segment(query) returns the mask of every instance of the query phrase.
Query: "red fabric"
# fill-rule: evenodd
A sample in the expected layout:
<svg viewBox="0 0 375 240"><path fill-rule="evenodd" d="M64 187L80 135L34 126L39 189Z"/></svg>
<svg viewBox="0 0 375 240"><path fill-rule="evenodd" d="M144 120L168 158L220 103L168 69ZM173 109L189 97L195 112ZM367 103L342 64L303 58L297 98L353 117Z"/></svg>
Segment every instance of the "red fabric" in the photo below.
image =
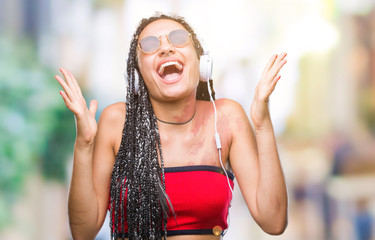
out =
<svg viewBox="0 0 375 240"><path fill-rule="evenodd" d="M192 170L182 171L179 167L170 169L178 169L180 171L173 172L169 172L167 167L165 173L166 191L172 203L176 216L176 222L171 211L167 225L167 231L176 230L211 229L216 226L220 226L223 230L227 228L227 217L232 196L228 185L226 176L224 174L217 172L219 168L211 166L216 171L201 170ZM124 223L124 232L128 232L127 223ZM232 189L234 186L233 180L229 179ZM124 213L126 217L126 206ZM186 169L190 167L180 167ZM127 199L125 197L125 207Z"/></svg>
<svg viewBox="0 0 375 240"><path fill-rule="evenodd" d="M172 215L168 218L167 230L205 229L211 229L216 226L220 226L223 230L227 228L227 218L229 206L232 196L227 181L226 176L220 173L209 171L191 171L187 172L174 172L165 174L166 182L166 191L172 203L176 216L177 224ZM233 188L233 183L230 179L230 182Z"/></svg>

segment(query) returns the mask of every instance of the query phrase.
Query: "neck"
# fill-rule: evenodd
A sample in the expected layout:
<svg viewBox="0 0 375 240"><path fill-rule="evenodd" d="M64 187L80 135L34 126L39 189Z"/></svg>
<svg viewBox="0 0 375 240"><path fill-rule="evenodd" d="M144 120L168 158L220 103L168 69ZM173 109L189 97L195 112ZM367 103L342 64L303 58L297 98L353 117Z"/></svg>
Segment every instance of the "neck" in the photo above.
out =
<svg viewBox="0 0 375 240"><path fill-rule="evenodd" d="M195 95L187 99L175 101L161 102L151 100L154 110L156 116L162 124L166 124L170 123L170 125L184 125L183 123L187 124L191 122L193 117L196 112L196 104Z"/></svg>

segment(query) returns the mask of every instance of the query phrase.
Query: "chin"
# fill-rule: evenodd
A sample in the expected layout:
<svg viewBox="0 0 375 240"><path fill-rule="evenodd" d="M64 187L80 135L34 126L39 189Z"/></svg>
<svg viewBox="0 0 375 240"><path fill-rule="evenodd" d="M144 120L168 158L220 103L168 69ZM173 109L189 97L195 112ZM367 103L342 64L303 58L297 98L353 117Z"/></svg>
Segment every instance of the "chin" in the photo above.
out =
<svg viewBox="0 0 375 240"><path fill-rule="evenodd" d="M190 97L188 96L192 94L187 93L189 92L183 91L169 91L162 94L162 99L165 100L172 101L186 99L184 98Z"/></svg>
<svg viewBox="0 0 375 240"><path fill-rule="evenodd" d="M196 92L196 88L190 88L179 86L175 85L177 86L170 86L166 89L162 89L160 92L160 100L173 101L185 99L190 99L188 98L194 97L195 99Z"/></svg>

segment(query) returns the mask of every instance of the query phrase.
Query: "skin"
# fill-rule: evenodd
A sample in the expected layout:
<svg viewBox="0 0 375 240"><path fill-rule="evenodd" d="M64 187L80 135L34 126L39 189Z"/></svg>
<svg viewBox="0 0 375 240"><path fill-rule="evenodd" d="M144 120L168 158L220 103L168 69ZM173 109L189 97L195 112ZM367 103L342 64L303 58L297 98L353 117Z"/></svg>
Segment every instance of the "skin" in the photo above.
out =
<svg viewBox="0 0 375 240"><path fill-rule="evenodd" d="M185 122L196 112L192 121L184 125L171 125L158 122L164 159L166 167L190 165L212 165L220 167L218 153L213 136L214 130L214 112L211 102L194 100L199 77L199 61L191 41L186 46L179 48L173 47L164 36L173 30L184 27L173 20L157 20L146 27L142 32L139 39L149 35L161 36L161 46L155 54L146 54L138 50L138 63L149 91L150 99L157 117L165 121L174 122ZM223 99L215 101L218 112L218 125L222 146L222 158L225 165L230 158L230 163L250 212L257 223L266 232L273 235L282 234L287 224L287 194L285 182L277 150L275 138L268 107L268 99L280 78L278 74L285 62L286 53L272 56L263 73L256 89L250 112L253 128L244 110L239 104L231 100ZM75 115L77 133L74 150L74 163L68 201L68 208L70 228L74 239L93 239L102 226L107 210L109 195L111 173L120 144L125 117L125 103L115 103L104 109L97 124L95 118L98 103L93 99L88 109L77 82L72 73L64 69L60 69L64 78L59 76L55 77L64 90L60 92L66 105ZM177 83L167 84L160 79L157 70L158 64L167 58L176 58L184 63L184 72L182 77ZM167 237L173 240L202 240L221 239L216 235L186 235Z"/></svg>

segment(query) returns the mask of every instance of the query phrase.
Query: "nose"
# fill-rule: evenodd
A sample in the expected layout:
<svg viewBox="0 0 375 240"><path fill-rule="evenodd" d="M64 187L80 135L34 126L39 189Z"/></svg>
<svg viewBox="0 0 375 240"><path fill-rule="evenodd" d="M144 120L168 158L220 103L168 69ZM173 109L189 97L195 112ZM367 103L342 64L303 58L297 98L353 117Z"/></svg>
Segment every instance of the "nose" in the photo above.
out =
<svg viewBox="0 0 375 240"><path fill-rule="evenodd" d="M174 54L174 50L172 49L170 49L166 51L161 51L160 54L161 56L166 57L170 56L170 55Z"/></svg>
<svg viewBox="0 0 375 240"><path fill-rule="evenodd" d="M168 41L167 36L160 38L160 44L159 52L160 56L167 57L175 53L175 50L172 44Z"/></svg>

